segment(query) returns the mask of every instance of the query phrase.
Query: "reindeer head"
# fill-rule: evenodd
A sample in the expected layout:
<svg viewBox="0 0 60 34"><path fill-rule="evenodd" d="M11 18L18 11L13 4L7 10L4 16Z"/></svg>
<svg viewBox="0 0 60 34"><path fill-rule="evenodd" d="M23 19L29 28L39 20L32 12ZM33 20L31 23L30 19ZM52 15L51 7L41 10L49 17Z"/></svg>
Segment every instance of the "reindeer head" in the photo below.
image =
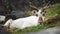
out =
<svg viewBox="0 0 60 34"><path fill-rule="evenodd" d="M43 15L44 16L47 11L48 7L49 9L50 0L47 4L46 2L46 5L40 9L39 10L36 6L32 5L31 1L30 3L30 7L34 8L32 9L35 16L39 16Z"/></svg>
<svg viewBox="0 0 60 34"><path fill-rule="evenodd" d="M41 9L39 10L34 10L32 11L33 15L39 17L37 16L41 16Z"/></svg>

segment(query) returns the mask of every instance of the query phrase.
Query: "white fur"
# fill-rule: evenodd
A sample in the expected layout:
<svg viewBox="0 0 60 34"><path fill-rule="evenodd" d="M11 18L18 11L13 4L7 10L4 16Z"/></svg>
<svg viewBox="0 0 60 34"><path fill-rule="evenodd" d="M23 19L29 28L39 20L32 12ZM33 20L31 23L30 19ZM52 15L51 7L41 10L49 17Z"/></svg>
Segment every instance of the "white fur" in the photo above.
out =
<svg viewBox="0 0 60 34"><path fill-rule="evenodd" d="M14 20L10 19L2 26L4 26L8 27L12 22Z"/></svg>

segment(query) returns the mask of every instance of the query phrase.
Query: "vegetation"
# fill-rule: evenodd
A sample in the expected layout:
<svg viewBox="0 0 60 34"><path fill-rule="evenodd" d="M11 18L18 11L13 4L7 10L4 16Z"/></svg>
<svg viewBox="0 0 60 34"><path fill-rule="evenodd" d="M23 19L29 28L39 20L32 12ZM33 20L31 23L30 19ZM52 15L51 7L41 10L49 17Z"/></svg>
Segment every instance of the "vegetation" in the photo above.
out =
<svg viewBox="0 0 60 34"><path fill-rule="evenodd" d="M13 34L23 34L29 32L34 32L40 30L49 28L59 26L60 28L60 20L55 20L55 22L51 22L50 24L46 24L35 26L23 29L17 29L13 30ZM55 5L51 5L48 10L46 14L45 15L46 19L51 16L55 15L56 14L60 14L60 7L59 9L60 5L60 4L53 4Z"/></svg>
<svg viewBox="0 0 60 34"><path fill-rule="evenodd" d="M51 24L47 24L41 25L36 26L23 29L16 29L12 32L15 34L23 34L29 32L34 32L40 30L49 28L57 26L60 26L60 23L58 22L53 23L53 21Z"/></svg>
<svg viewBox="0 0 60 34"><path fill-rule="evenodd" d="M46 18L52 16L56 14L60 14L60 10L59 6L60 8L60 3L56 4L55 4L51 6L50 6L46 14L45 15Z"/></svg>
<svg viewBox="0 0 60 34"><path fill-rule="evenodd" d="M0 0L0 12L2 15L6 15L11 13L12 11L16 10L18 15L19 10L20 11L24 11L22 12L26 11L29 11L28 13L30 15L33 13L29 13L32 11L30 11L29 10L35 9L34 8L34 6L38 8L42 7L43 6L41 5L46 3L42 3L45 1L39 0ZM57 20L54 21L56 22L51 22L50 24L46 24L35 26L23 29L15 29L11 32L14 34L23 34L29 32L34 32L40 30L45 29L56 26L60 26L60 20L55 21ZM47 18L56 14L60 14L60 3L56 4L52 5L49 7L47 13L45 15L45 19L47 19ZM53 0L45 0L46 2L51 1L53 1L50 3L51 5L51 3L54 4L52 3L54 0ZM57 2L56 3L60 1L60 0L55 0ZM2 2L1 3L1 1L2 1ZM33 7L32 8L32 6L33 6ZM1 9L1 7L2 7L2 8ZM4 10L1 10L2 9Z"/></svg>

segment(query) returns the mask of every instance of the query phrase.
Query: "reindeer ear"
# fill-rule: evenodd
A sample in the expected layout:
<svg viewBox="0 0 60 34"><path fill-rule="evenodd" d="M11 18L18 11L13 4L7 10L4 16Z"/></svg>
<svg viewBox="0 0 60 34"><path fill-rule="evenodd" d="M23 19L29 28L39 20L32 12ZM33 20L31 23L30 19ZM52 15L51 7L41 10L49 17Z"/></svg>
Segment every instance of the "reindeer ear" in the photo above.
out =
<svg viewBox="0 0 60 34"><path fill-rule="evenodd" d="M36 11L34 9L32 12L32 15L35 15L36 13Z"/></svg>
<svg viewBox="0 0 60 34"><path fill-rule="evenodd" d="M32 13L36 13L36 10L33 10Z"/></svg>

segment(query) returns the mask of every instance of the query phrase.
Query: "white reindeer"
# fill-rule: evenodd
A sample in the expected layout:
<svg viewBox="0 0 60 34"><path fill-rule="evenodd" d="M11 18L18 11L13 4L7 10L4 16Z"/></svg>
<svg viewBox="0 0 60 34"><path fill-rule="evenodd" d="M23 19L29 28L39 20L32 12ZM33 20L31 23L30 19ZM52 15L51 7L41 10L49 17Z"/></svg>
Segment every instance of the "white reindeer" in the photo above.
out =
<svg viewBox="0 0 60 34"><path fill-rule="evenodd" d="M20 18L15 20L9 19L4 25L4 26L12 28L15 27L13 28L18 28L23 29L27 27L36 26L41 22L41 24L43 19L44 21L44 18L41 13L41 8L40 10L36 11L38 10L33 11L34 13L34 15L32 16L27 17L23 18ZM42 20L40 20L41 17Z"/></svg>

